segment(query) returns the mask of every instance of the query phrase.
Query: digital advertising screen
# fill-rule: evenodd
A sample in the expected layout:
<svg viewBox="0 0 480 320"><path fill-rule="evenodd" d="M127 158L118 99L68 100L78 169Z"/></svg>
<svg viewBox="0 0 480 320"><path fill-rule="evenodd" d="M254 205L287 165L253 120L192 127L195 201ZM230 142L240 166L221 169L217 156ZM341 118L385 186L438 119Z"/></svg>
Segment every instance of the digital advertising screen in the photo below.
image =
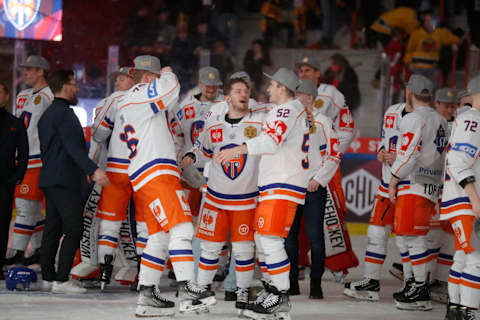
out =
<svg viewBox="0 0 480 320"><path fill-rule="evenodd" d="M62 0L0 0L0 37L23 39L47 40L62 41Z"/></svg>

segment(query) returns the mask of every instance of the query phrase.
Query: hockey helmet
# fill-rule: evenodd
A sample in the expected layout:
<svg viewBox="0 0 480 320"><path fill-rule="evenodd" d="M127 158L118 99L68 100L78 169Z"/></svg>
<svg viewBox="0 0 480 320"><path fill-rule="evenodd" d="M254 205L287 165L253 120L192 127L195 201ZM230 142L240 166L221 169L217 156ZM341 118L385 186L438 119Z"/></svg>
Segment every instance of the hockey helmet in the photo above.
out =
<svg viewBox="0 0 480 320"><path fill-rule="evenodd" d="M35 271L29 268L25 267L13 267L8 270L6 278L6 288L12 291L19 290L28 290L31 284L37 282L37 275Z"/></svg>

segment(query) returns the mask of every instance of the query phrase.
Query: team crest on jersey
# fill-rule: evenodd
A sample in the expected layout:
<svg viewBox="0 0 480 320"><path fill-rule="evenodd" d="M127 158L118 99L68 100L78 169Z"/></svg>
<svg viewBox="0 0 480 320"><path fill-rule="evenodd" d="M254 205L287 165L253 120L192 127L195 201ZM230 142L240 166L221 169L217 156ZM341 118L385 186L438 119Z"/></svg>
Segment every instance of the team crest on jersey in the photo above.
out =
<svg viewBox="0 0 480 320"><path fill-rule="evenodd" d="M34 100L34 104L36 105L40 104L41 100L41 96L39 95L37 95Z"/></svg>
<svg viewBox="0 0 480 320"><path fill-rule="evenodd" d="M439 128L438 128L434 142L437 148L436 148L439 153L442 154L448 141L446 135L445 130L441 124Z"/></svg>
<svg viewBox="0 0 480 320"><path fill-rule="evenodd" d="M314 102L314 107L318 109L319 109L324 105L324 101L321 99L319 99Z"/></svg>
<svg viewBox="0 0 480 320"><path fill-rule="evenodd" d="M395 151L396 153L396 149L398 138L398 136L394 136L389 139L389 147L388 145L389 149L388 152L394 153Z"/></svg>
<svg viewBox="0 0 480 320"><path fill-rule="evenodd" d="M19 98L17 104L17 109L23 109L23 108L25 104L27 99L25 98Z"/></svg>
<svg viewBox="0 0 480 320"><path fill-rule="evenodd" d="M257 129L255 127L251 126L247 126L244 130L244 136L248 138L252 138L257 136Z"/></svg>
<svg viewBox="0 0 480 320"><path fill-rule="evenodd" d="M389 129L393 129L395 126L395 115L386 115L385 120L385 128Z"/></svg>
<svg viewBox="0 0 480 320"><path fill-rule="evenodd" d="M190 106L186 108L185 107L184 114L185 112L185 117L186 119L190 119L195 118L195 110L194 106Z"/></svg>
<svg viewBox="0 0 480 320"><path fill-rule="evenodd" d="M245 167L247 159L247 155L246 154L242 154L239 158L235 158L231 160L227 163L222 165L222 169L225 174L229 179L234 180L242 173ZM220 148L220 150L232 148L238 146L237 144L230 144Z"/></svg>
<svg viewBox="0 0 480 320"><path fill-rule="evenodd" d="M21 1L15 0L4 0L4 9L6 16L10 23L12 23L17 30L21 31L28 27L29 25L33 23L37 15L39 8L41 0L25 0Z"/></svg>
<svg viewBox="0 0 480 320"><path fill-rule="evenodd" d="M330 140L331 148L330 153L332 157L338 157L339 153L340 155L339 149L340 143L338 138L331 138Z"/></svg>
<svg viewBox="0 0 480 320"><path fill-rule="evenodd" d="M310 126L309 130L309 134L315 134L317 129L317 127L315 126Z"/></svg>
<svg viewBox="0 0 480 320"><path fill-rule="evenodd" d="M273 125L273 127L271 127L267 121L266 126L266 134L270 136L277 144L280 144L283 138L283 134L285 133L287 129L287 125L281 120L276 120Z"/></svg>
<svg viewBox="0 0 480 320"><path fill-rule="evenodd" d="M223 129L212 129L210 132L211 139L212 143L216 143L224 141L223 140Z"/></svg>
<svg viewBox="0 0 480 320"><path fill-rule="evenodd" d="M405 132L407 133L403 134L402 139L400 150L406 152L408 148L413 140L414 134L410 132Z"/></svg>
<svg viewBox="0 0 480 320"><path fill-rule="evenodd" d="M202 132L204 127L204 122L203 120L200 120L193 122L191 127L191 131L190 135L192 144L196 144L195 143Z"/></svg>
<svg viewBox="0 0 480 320"><path fill-rule="evenodd" d="M215 211L208 209L204 208L202 212L202 216L201 216L199 228L202 230L209 232L214 232L218 213Z"/></svg>
<svg viewBox="0 0 480 320"><path fill-rule="evenodd" d="M354 123L353 118L350 112L347 108L340 110L339 119L339 127L342 128L348 128L353 129L354 127Z"/></svg>

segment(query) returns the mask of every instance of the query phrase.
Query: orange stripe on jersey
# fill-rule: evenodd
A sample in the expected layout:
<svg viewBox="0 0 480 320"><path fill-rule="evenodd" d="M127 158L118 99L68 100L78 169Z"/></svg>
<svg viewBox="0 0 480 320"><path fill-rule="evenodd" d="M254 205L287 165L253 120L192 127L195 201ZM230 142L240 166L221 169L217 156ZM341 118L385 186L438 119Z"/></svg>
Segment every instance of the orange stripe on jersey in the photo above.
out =
<svg viewBox="0 0 480 320"><path fill-rule="evenodd" d="M206 197L212 201L213 202L224 205L248 205L255 204L255 199L241 200L224 200L217 198L213 197L210 193L207 192Z"/></svg>
<svg viewBox="0 0 480 320"><path fill-rule="evenodd" d="M13 232L18 234L31 235L33 234L33 231L29 231L20 229L14 229Z"/></svg>
<svg viewBox="0 0 480 320"><path fill-rule="evenodd" d="M141 264L156 270L162 271L164 270L164 266L162 265L158 265L150 262L144 259L141 259Z"/></svg>
<svg viewBox="0 0 480 320"><path fill-rule="evenodd" d="M136 242L136 247L141 248L146 248L146 244L141 242Z"/></svg>
<svg viewBox="0 0 480 320"><path fill-rule="evenodd" d="M462 285L475 289L480 289L480 284L469 281L463 278L458 282Z"/></svg>
<svg viewBox="0 0 480 320"><path fill-rule="evenodd" d="M365 262L367 262L376 264L383 265L384 261L383 260L379 260L368 257L365 257Z"/></svg>
<svg viewBox="0 0 480 320"><path fill-rule="evenodd" d="M28 161L28 165L35 164L40 164L42 163L41 159L33 159Z"/></svg>
<svg viewBox="0 0 480 320"><path fill-rule="evenodd" d="M268 270L269 274L272 275L276 275L287 272L290 270L290 264L289 264L286 266L278 269L272 270Z"/></svg>
<svg viewBox="0 0 480 320"><path fill-rule="evenodd" d="M254 270L254 265L249 265L251 266L236 266L235 269L236 271L241 272L245 272L249 271Z"/></svg>
<svg viewBox="0 0 480 320"><path fill-rule="evenodd" d="M276 195L284 195L289 196L300 199L305 199L305 194L300 194L296 192L288 190L282 189L269 189L268 191L264 191L260 192L260 196L262 197Z"/></svg>
<svg viewBox="0 0 480 320"><path fill-rule="evenodd" d="M158 101L172 92L179 86L178 78L176 78L176 83L175 85L170 91L159 97L157 97L153 99L137 102L131 102L120 107L120 109L122 109L131 105L141 104L152 103L152 102L157 103L158 106L161 106L156 102ZM161 104L163 107L164 109L163 100Z"/></svg>
<svg viewBox="0 0 480 320"><path fill-rule="evenodd" d="M193 256L176 257L172 257L172 255L170 258L171 262L187 262L192 261L193 263L194 259Z"/></svg>
<svg viewBox="0 0 480 320"><path fill-rule="evenodd" d="M49 102L53 101L51 99L51 97L50 97L46 94L44 92L40 92L38 93L46 97Z"/></svg>
<svg viewBox="0 0 480 320"><path fill-rule="evenodd" d="M127 164L123 164L111 163L107 163L107 167L110 168L127 169L128 169L129 165Z"/></svg>
<svg viewBox="0 0 480 320"><path fill-rule="evenodd" d="M456 285L460 284L460 279L449 276L448 281L448 282Z"/></svg>
<svg viewBox="0 0 480 320"><path fill-rule="evenodd" d="M297 119L300 118L305 111L306 110L302 110L297 117Z"/></svg>
<svg viewBox="0 0 480 320"><path fill-rule="evenodd" d="M450 261L442 259L439 258L437 261L438 264L446 265L447 266L451 266L453 263L453 261Z"/></svg>
<svg viewBox="0 0 480 320"><path fill-rule="evenodd" d="M472 210L472 206L471 204L461 203L460 204L454 205L447 208L441 208L440 211L441 214L448 214L455 211L462 210Z"/></svg>
<svg viewBox="0 0 480 320"><path fill-rule="evenodd" d="M199 268L204 270L208 270L212 271L213 270L217 270L218 266L218 264L212 265L207 265L200 263L199 264Z"/></svg>
<svg viewBox="0 0 480 320"><path fill-rule="evenodd" d="M209 129L216 127L224 125L221 123L217 124L215 124L207 128L206 131L211 130Z"/></svg>
<svg viewBox="0 0 480 320"><path fill-rule="evenodd" d="M342 109L344 108L342 107L335 103L335 102L331 96L319 94L316 96L323 97L324 97L331 101L334 106L341 110Z"/></svg>
<svg viewBox="0 0 480 320"><path fill-rule="evenodd" d="M117 248L118 245L109 241L100 240L99 242L98 240L98 245L103 245L108 246L113 248Z"/></svg>
<svg viewBox="0 0 480 320"><path fill-rule="evenodd" d="M165 164L157 164L152 167L143 173L132 181L132 185L135 186L139 184L147 177L151 174L157 171L162 170L168 170L175 171L178 175L179 173L178 169L176 166Z"/></svg>
<svg viewBox="0 0 480 320"><path fill-rule="evenodd" d="M411 264L414 266L415 266L427 263L428 262L431 260L429 257L427 257L422 259L416 260L411 260Z"/></svg>

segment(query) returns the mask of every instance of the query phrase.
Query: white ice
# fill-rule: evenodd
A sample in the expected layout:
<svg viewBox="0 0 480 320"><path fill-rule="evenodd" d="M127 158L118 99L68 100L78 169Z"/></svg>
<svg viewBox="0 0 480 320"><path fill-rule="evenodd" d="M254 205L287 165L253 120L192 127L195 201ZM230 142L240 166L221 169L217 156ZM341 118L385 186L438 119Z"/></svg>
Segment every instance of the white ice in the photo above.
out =
<svg viewBox="0 0 480 320"><path fill-rule="evenodd" d="M53 320L62 319L83 320L134 319L136 294L124 286L113 284L106 288L106 292L102 293L97 289L91 289L86 295L55 295L50 293L32 292L9 292L5 287L4 281L0 281L0 319L18 320L35 319L46 319ZM292 319L299 320L345 320L349 319L362 320L412 320L443 319L445 312L445 305L433 303L433 311L402 311L395 308L392 297L392 293L401 287L403 283L389 275L388 270L394 261L399 262L400 258L392 238L389 242L389 253L382 272L380 302L369 302L357 301L343 295L343 285L334 282L332 276L327 272L324 277L323 288L325 298L321 300L308 300L309 286L308 279L301 282L301 295L292 297ZM224 319L237 319L234 308L234 302L224 302L224 291L217 291L217 303L208 314L198 314L177 315L174 319L193 319L197 320ZM347 281L360 279L363 274L363 262L366 240L366 236L353 236L352 240L356 254L360 261L360 266L352 270L347 277ZM168 279L163 279L161 288L166 297L175 301L174 291L168 284ZM156 318L164 320L167 318Z"/></svg>

